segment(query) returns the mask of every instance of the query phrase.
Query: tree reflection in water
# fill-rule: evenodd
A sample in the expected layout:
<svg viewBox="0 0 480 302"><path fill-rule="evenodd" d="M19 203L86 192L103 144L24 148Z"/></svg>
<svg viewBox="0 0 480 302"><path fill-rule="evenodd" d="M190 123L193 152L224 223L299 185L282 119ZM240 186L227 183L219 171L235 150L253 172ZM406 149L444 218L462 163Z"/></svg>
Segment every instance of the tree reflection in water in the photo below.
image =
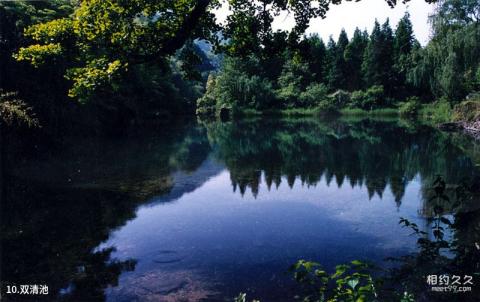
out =
<svg viewBox="0 0 480 302"><path fill-rule="evenodd" d="M352 124L335 121L325 124L310 120L287 123L276 120L259 121L255 123L207 124L210 141L217 146L217 157L222 159L229 168L234 192L238 188L242 196L248 187L256 197L263 173L269 191L273 183L278 187L284 176L291 188L298 178L303 185L315 186L324 176L328 185L335 178L338 188L348 182L351 186L366 186L370 199L375 193L381 198L388 185L399 208L407 185L416 176L421 177L423 206L421 213L428 224L420 227L402 218L399 222L412 229L413 233L418 236L418 253L394 259L398 265L381 278L382 286L375 289L377 296L371 295L367 301L456 301L478 301L480 295L479 286L473 286L470 293L433 293L426 281L426 275L472 276L479 283L480 259L480 202L479 198L480 178L475 164L457 142L463 139L436 131L426 126L410 125L399 127L397 123L388 123L366 120ZM297 280L304 285L314 280L313 293L303 289L303 294L311 301L321 301L325 279L322 283L323 272L315 263L300 261L294 269ZM358 296L348 295L330 293L334 297L343 301L357 301ZM341 283L347 290L353 290L347 283L350 279L343 279L339 276L335 278L334 288ZM363 277L348 275L355 280ZM369 285L365 278L363 286Z"/></svg>
<svg viewBox="0 0 480 302"><path fill-rule="evenodd" d="M470 272L478 272L478 251L474 244L479 242L479 225L478 192L473 192L478 181L478 171L472 159L475 154L470 145L457 136L444 134L427 126L395 121L361 120L357 121L301 119L260 119L249 121L202 123L198 125L186 125L154 135L146 135L133 139L110 140L103 138L85 141L73 140L51 156L45 156L40 160L19 160L16 150L7 150L4 169L1 217L2 235L2 279L18 284L49 284L51 297L73 301L105 301L105 289L116 285L122 272L135 269L136 260L119 261L111 258L112 249L97 250L98 246L109 238L111 232L135 217L138 206L170 191L175 181L173 175L178 171L193 172L210 156L224 164L230 173L233 190L244 194L249 188L254 195L258 195L262 177L270 191L286 180L291 188L297 181L307 186L314 186L323 178L329 185L366 187L370 198L377 194L380 198L389 187L399 208L408 183L417 176L422 181L423 215L427 222L439 215L452 221L445 232L445 238L451 238L451 252L446 254L440 250L434 261L426 260L422 244L418 254L405 257L393 275L391 283L407 288L421 301L427 301L430 297L425 290L424 274ZM431 198L437 193L431 186L439 174L447 181L444 192L448 200ZM453 198L462 183L469 184L467 201ZM432 240L433 232L420 237ZM453 204L453 200L460 201L460 206ZM462 296L453 296L449 302Z"/></svg>

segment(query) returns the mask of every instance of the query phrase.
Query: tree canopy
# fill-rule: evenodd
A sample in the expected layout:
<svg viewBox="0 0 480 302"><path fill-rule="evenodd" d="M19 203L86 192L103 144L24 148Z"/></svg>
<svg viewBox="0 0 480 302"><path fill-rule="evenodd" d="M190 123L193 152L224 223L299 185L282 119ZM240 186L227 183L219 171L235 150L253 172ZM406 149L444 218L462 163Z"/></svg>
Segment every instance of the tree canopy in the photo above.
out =
<svg viewBox="0 0 480 302"><path fill-rule="evenodd" d="M223 25L216 22L214 12L221 4L219 0L189 0L167 1L162 0L148 1L142 0L120 1L86 0L73 3L76 7L71 15L33 25L27 28L24 34L33 41L29 45L20 49L16 55L18 61L27 61L36 66L44 64L52 64L59 60L66 62L65 76L73 83L68 95L83 99L99 89L114 89L115 79L127 71L133 65L161 61L183 47L188 40L199 39L210 40L227 53L242 56L257 53L269 54L276 51L276 45L279 35L288 37L289 44L297 44L312 18L325 17L330 4L341 4L341 0L328 1L324 0L261 0L257 1L235 0L228 0L230 14ZM295 27L289 32L272 32L272 22L283 10L293 14L295 21ZM390 6L394 6L397 0L386 0ZM223 38L224 43L220 43L219 32ZM430 3L435 0L425 0Z"/></svg>

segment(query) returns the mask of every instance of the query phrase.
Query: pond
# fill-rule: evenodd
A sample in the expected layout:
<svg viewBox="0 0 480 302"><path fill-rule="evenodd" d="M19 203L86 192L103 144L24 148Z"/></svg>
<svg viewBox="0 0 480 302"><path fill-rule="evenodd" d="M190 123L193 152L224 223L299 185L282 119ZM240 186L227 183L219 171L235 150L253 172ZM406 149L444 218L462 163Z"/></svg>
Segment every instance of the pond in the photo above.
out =
<svg viewBox="0 0 480 302"><path fill-rule="evenodd" d="M474 180L479 174L475 163L479 148L468 139L458 135L443 133L429 126L402 120L289 118L285 119L257 119L226 122L194 122L171 126L158 132L121 138L67 138L58 148L13 161L17 154L11 149L7 151L3 174L2 231L2 280L9 284L47 284L50 291L46 300L81 301L230 301L242 291L262 301L292 301L297 287L287 269L299 259L314 260L330 271L337 264L359 259L386 266L385 258L405 255L416 250L416 238L398 223L401 216L426 229L429 223L426 218L432 210L429 200L429 187L438 174L451 183Z"/></svg>

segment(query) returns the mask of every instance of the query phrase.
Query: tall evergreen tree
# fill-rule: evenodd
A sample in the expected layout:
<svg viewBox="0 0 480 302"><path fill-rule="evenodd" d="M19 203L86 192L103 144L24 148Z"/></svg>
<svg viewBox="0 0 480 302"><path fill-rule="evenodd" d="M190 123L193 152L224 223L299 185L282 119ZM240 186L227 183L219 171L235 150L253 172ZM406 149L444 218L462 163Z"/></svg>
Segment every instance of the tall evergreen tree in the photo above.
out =
<svg viewBox="0 0 480 302"><path fill-rule="evenodd" d="M407 72L412 66L411 54L414 47L418 42L415 38L413 31L413 27L410 19L410 15L407 11L398 24L395 31L394 44L394 62L396 81L396 96L403 98L411 90L408 86L407 88L406 77Z"/></svg>
<svg viewBox="0 0 480 302"><path fill-rule="evenodd" d="M336 43L330 35L329 39L326 50L327 50L326 55L326 81L325 81L327 85L330 90L334 90L337 86L335 79L332 75L335 74L335 63L337 51L337 47Z"/></svg>
<svg viewBox="0 0 480 302"><path fill-rule="evenodd" d="M398 61L402 55L409 55L412 50L415 40L412 23L411 24L410 15L407 11L404 16L399 22L396 29L395 34L394 42L395 58Z"/></svg>
<svg viewBox="0 0 480 302"><path fill-rule="evenodd" d="M360 29L356 28L352 39L346 48L344 55L347 68L348 78L347 89L351 91L354 90L358 90L363 88L363 84L361 68L362 66L365 50L368 44L368 33L360 31Z"/></svg>
<svg viewBox="0 0 480 302"><path fill-rule="evenodd" d="M380 61L383 67L382 74L382 83L387 93L392 92L393 86L395 80L394 69L394 39L393 32L388 18L382 26L382 40Z"/></svg>
<svg viewBox="0 0 480 302"><path fill-rule="evenodd" d="M367 86L380 85L384 86L386 92L390 94L392 93L392 86L394 82L393 57L394 52L393 49L393 33L388 18L382 26L376 21L367 47L365 53L362 68L365 82Z"/></svg>
<svg viewBox="0 0 480 302"><path fill-rule="evenodd" d="M325 82L326 72L327 54L327 50L325 44L321 38L316 34L311 36L307 39L308 45L308 51L307 58L310 70L314 75L315 81L320 83Z"/></svg>
<svg viewBox="0 0 480 302"><path fill-rule="evenodd" d="M381 34L382 36L380 25L376 19L374 25L366 50L365 50L362 66L362 73L366 87L381 83L380 73L378 72L379 66L378 62L379 52L379 46L381 42Z"/></svg>
<svg viewBox="0 0 480 302"><path fill-rule="evenodd" d="M332 60L331 65L328 76L329 83L329 87L334 90L339 89L346 89L347 87L348 70L344 55L346 49L349 43L348 37L346 32L343 28L339 36L338 41L335 45L335 49L330 55Z"/></svg>

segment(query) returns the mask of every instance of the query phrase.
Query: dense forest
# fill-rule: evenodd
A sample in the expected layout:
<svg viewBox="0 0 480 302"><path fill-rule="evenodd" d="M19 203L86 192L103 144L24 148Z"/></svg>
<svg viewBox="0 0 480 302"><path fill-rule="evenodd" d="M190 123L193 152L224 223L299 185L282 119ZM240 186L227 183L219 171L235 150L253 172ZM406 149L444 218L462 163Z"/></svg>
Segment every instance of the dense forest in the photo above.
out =
<svg viewBox="0 0 480 302"><path fill-rule="evenodd" d="M401 114L415 115L422 104L435 102L434 107L440 107L444 112L480 87L480 50L479 3L475 1L441 1L430 18L433 34L431 41L423 48L415 38L409 13L405 15L393 29L388 19L382 24L375 22L370 34L357 28L350 40L344 29L336 41L331 37L327 43L316 35L302 38L295 48L289 47L284 38L275 39L277 52L273 55L265 48L242 56L231 54L227 57L221 72L211 75L208 81L206 94L198 102L198 113L212 113L222 108L263 110L276 109L315 108L321 112L354 109L369 110L383 108L399 108Z"/></svg>
<svg viewBox="0 0 480 302"><path fill-rule="evenodd" d="M229 15L223 24L216 20L215 12L223 3L219 1L131 1L117 2L56 0L52 1L9 1L0 3L1 37L0 61L2 73L0 111L4 122L9 125L43 126L48 129L116 128L148 121L164 121L173 116L207 116L292 110L305 113L349 112L382 110L408 116L420 114L440 122L450 119L453 107L468 98L470 103L465 110L457 110L460 119L477 119L477 103L480 86L480 2L470 0L436 0L434 14L429 18L433 37L424 47L415 38L408 11L397 25L375 22L370 32L358 29L349 38L344 30L336 40L323 41L318 35L304 35L311 19L327 16L329 2L301 0L292 1L268 0L254 2L242 0L229 1ZM272 30L273 19L283 10L292 13L296 25L290 30ZM397 1L387 1L393 7Z"/></svg>

